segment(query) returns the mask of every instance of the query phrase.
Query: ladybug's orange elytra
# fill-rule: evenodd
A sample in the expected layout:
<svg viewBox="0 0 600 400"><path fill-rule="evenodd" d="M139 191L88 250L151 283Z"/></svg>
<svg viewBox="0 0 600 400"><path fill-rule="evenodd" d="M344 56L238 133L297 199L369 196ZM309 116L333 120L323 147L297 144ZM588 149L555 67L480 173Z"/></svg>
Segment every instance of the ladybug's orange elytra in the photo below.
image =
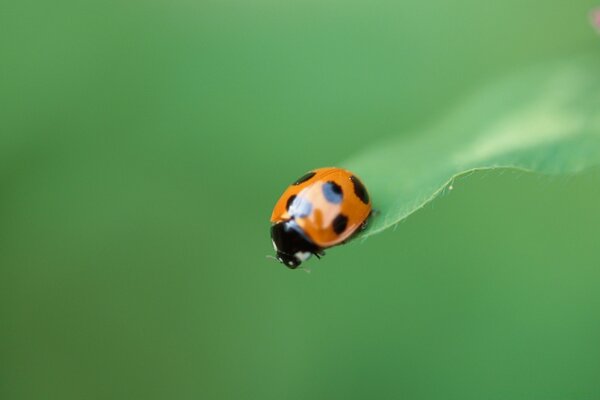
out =
<svg viewBox="0 0 600 400"><path fill-rule="evenodd" d="M371 213L371 200L366 188L359 178L351 172L341 168L330 167L313 170L302 176L287 188L275 205L271 217L271 235L278 260L291 268L295 268L312 255L323 255L324 249L344 243L364 227Z"/></svg>

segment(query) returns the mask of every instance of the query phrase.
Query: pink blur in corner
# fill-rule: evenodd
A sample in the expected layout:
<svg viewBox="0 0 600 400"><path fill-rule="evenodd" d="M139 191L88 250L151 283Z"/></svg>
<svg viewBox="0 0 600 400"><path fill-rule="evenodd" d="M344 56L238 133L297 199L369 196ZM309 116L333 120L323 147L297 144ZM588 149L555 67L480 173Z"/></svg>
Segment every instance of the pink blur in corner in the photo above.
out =
<svg viewBox="0 0 600 400"><path fill-rule="evenodd" d="M590 14L590 20L594 28L600 33L600 8L595 8L597 9L592 10Z"/></svg>

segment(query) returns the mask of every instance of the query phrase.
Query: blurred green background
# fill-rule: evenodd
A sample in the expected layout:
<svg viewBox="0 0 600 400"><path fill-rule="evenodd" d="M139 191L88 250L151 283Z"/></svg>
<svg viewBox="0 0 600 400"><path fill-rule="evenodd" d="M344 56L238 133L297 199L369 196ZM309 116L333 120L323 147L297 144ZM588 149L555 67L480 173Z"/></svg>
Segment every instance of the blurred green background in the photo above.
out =
<svg viewBox="0 0 600 400"><path fill-rule="evenodd" d="M598 49L600 41L586 18L595 1L401 1L272 0L238 1L47 2L37 1L3 2L0 11L0 399L11 399L587 399L600 398L600 225L598 171L575 177L549 179L520 173L485 173L458 180L454 191L418 212L395 230L329 252L325 260L308 262L312 274L289 270L264 258L273 252L268 234L270 210L286 185L309 169L337 164L377 140L397 135L415 135L479 87L525 67Z"/></svg>

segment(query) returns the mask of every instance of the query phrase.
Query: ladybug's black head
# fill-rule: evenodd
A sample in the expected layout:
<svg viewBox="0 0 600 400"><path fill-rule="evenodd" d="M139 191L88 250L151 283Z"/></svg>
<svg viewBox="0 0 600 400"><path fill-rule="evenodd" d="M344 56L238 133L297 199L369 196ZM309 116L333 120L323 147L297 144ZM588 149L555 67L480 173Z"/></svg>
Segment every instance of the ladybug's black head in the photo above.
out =
<svg viewBox="0 0 600 400"><path fill-rule="evenodd" d="M289 268L294 269L298 267L301 263L309 258L312 254L316 254L320 252L320 248L313 243L293 219L281 222L272 225L271 230L271 236L277 259Z"/></svg>
<svg viewBox="0 0 600 400"><path fill-rule="evenodd" d="M277 250L276 255L277 260L286 266L291 269L295 269L296 268L301 264L301 260L299 260L296 256L292 256L282 252L278 251Z"/></svg>

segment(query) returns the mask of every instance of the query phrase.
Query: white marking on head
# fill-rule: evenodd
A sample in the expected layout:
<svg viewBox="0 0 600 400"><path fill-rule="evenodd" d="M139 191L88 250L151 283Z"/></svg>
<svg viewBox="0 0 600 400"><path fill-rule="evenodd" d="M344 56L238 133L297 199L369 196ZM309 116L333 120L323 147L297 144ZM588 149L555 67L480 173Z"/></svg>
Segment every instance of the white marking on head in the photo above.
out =
<svg viewBox="0 0 600 400"><path fill-rule="evenodd" d="M308 252L296 252L294 255L296 259L302 262L306 261L307 259L311 257L312 254Z"/></svg>
<svg viewBox="0 0 600 400"><path fill-rule="evenodd" d="M277 247L274 241L272 239L272 244L275 251L277 251Z"/></svg>
<svg viewBox="0 0 600 400"><path fill-rule="evenodd" d="M289 266L293 266L295 264L291 261L289 261L288 264Z"/></svg>

